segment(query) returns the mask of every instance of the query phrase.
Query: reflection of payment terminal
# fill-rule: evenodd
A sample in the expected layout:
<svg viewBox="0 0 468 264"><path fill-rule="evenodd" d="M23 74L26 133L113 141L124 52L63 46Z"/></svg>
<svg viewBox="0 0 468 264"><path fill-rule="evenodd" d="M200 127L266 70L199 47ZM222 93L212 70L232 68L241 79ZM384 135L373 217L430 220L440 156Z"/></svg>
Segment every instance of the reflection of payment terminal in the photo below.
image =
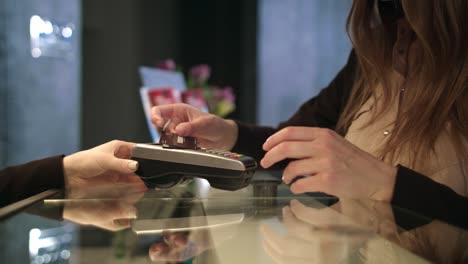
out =
<svg viewBox="0 0 468 264"><path fill-rule="evenodd" d="M162 135L160 144L137 144L132 151L132 159L139 162L139 167L136 172L149 188L168 188L185 181L197 177L206 179L212 187L227 190L237 190L246 187L250 182L257 166L256 161L250 157L228 151L199 148L194 145L189 148L185 147L184 143L189 142L190 138L181 137L176 135L165 134L165 139ZM161 143L165 142L169 144Z"/></svg>
<svg viewBox="0 0 468 264"><path fill-rule="evenodd" d="M131 220L131 229L137 235L139 243L145 248L149 248L148 252L152 261L184 261L194 257L201 263L218 263L215 251L209 250L215 247L215 242L213 238L212 230L218 229L223 231L223 238L220 242L229 239L237 233L237 227L244 219L244 214L238 210L224 214L207 214L202 201L194 197L192 193L188 192L183 188L175 188L168 190L148 191L143 198L136 205L138 212L138 218Z"/></svg>
<svg viewBox="0 0 468 264"><path fill-rule="evenodd" d="M231 225L240 224L244 220L244 216L243 212L238 214L225 214L219 215L197 216L176 218L156 219L133 220L131 225L133 231L137 234L157 234L165 232L180 232L204 229L209 229Z"/></svg>
<svg viewBox="0 0 468 264"><path fill-rule="evenodd" d="M138 234L158 234L164 231L173 231L171 232L185 231L224 226L241 223L244 219L245 215L243 210L225 211L221 214L217 214L207 213L202 200L196 199L192 193L187 191L183 188L176 188L169 190L149 190L141 200L136 205L138 212L138 218L133 220L131 226L133 231Z"/></svg>

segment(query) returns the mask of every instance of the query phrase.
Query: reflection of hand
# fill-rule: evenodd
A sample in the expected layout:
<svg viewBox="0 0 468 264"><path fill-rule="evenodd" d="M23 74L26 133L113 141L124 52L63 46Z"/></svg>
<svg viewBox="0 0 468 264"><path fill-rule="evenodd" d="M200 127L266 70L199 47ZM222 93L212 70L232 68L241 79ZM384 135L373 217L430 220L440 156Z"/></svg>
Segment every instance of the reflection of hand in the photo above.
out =
<svg viewBox="0 0 468 264"><path fill-rule="evenodd" d="M112 187L115 192L106 192L101 188L93 188L88 192L82 192L78 193L73 196L74 200L65 201L63 214L63 218L83 225L93 225L108 230L114 231L124 229L130 227L130 220L137 218L137 210L134 205L144 194L138 183L121 185L116 188ZM76 200L76 198L94 198L92 199L82 199ZM109 185L107 190L111 190ZM106 199L99 199L101 197Z"/></svg>
<svg viewBox="0 0 468 264"><path fill-rule="evenodd" d="M153 261L163 261L178 262L187 260L199 255L210 247L209 245L211 240L206 230L194 230L196 231L184 232L163 232L163 241L154 244L150 247L149 252L150 259Z"/></svg>
<svg viewBox="0 0 468 264"><path fill-rule="evenodd" d="M202 112L196 108L186 104L171 104L167 105L162 105L153 107L151 120L156 126L161 127L165 126L166 119L170 119L171 121L167 128L170 132L175 133L180 136L188 136L197 138L197 140L200 146L208 148L230 150L234 145L237 139L237 126L235 122L231 120L226 120L212 114Z"/></svg>
<svg viewBox="0 0 468 264"><path fill-rule="evenodd" d="M267 168L284 159L295 159L284 169L283 178L286 183L290 183L296 176L309 175L308 177L298 180L291 185L292 193L313 192L318 191L341 197L356 198L367 198L390 201L392 197L396 172L396 168L379 160L370 154L358 148L333 131L328 129L309 127L287 127L274 134L264 143L263 148L267 153L260 163L263 167Z"/></svg>
<svg viewBox="0 0 468 264"><path fill-rule="evenodd" d="M392 206L388 203L380 202L369 200L357 200L341 199L338 203L332 206L335 209L341 213L342 217L345 217L354 223L362 227L364 227L381 236L391 238L397 234L397 226L394 218Z"/></svg>
<svg viewBox="0 0 468 264"><path fill-rule="evenodd" d="M140 184L143 189L144 185L140 178L133 174L138 165L136 161L130 160L131 150L134 144L132 143L114 140L91 149L79 152L65 157L63 162L64 170L65 183L67 191L72 191L86 188L91 186L102 185L108 185L111 183L135 183Z"/></svg>
<svg viewBox="0 0 468 264"><path fill-rule="evenodd" d="M292 201L290 207L283 208L283 214L284 224L288 232L286 236L281 236L275 233L272 228L267 225L262 226L262 232L264 236L264 248L276 263L342 263L352 255L367 237L372 235L368 230L364 229L345 216L330 208L322 208L318 209L305 206L297 201Z"/></svg>

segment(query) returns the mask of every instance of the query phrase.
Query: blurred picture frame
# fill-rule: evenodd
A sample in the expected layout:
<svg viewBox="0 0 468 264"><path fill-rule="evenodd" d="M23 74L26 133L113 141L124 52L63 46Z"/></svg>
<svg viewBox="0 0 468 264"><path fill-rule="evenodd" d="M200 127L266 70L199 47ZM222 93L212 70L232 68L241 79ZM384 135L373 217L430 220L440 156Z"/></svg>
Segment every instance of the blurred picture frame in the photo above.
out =
<svg viewBox="0 0 468 264"><path fill-rule="evenodd" d="M144 66L140 66L139 71L140 77L143 85L140 89L140 96L152 142L159 142L160 134L156 126L151 121L151 111L152 107L159 105L177 103L187 103L199 109L204 112L209 112L208 105L205 99L201 88L186 90L186 83L183 74L180 72L163 70Z"/></svg>
<svg viewBox="0 0 468 264"><path fill-rule="evenodd" d="M151 111L152 107L160 105L176 103L182 102L181 97L181 93L177 90L172 87L140 87L140 95L147 123L151 137L153 142L159 142L160 134L157 128L151 121Z"/></svg>
<svg viewBox="0 0 468 264"><path fill-rule="evenodd" d="M142 66L138 68L142 85L140 89L140 96L151 138L153 142L159 142L160 135L155 125L151 121L151 109L153 106L170 103L175 103L182 102L181 97L181 93L186 90L186 85L184 77L181 72L168 71L146 66Z"/></svg>

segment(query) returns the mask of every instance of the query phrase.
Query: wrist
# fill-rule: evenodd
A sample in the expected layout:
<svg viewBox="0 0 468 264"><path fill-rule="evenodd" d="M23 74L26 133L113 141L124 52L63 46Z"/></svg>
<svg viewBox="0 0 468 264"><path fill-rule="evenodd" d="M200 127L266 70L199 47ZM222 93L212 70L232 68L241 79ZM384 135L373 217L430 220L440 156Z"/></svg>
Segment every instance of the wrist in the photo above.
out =
<svg viewBox="0 0 468 264"><path fill-rule="evenodd" d="M238 135L238 126L236 122L232 120L225 120L225 121L227 128L227 137L225 143L226 141L226 149L228 150L232 150L235 145L237 141Z"/></svg>
<svg viewBox="0 0 468 264"><path fill-rule="evenodd" d="M76 153L74 154L63 157L63 171L65 187L67 189L71 186L73 186L73 183L80 177L79 175L79 171L73 166L77 163L74 161Z"/></svg>
<svg viewBox="0 0 468 264"><path fill-rule="evenodd" d="M391 165L384 162L383 161L383 166L381 170L383 175L382 179L383 179L380 190L375 198L377 200L389 202L392 200L395 186L397 171L398 171L397 167L395 167Z"/></svg>

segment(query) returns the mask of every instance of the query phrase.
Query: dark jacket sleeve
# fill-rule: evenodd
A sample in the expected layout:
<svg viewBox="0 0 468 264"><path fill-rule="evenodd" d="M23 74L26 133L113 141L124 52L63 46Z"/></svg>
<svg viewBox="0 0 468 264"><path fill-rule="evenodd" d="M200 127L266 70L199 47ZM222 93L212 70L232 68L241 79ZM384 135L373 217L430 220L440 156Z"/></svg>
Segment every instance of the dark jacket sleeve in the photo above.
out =
<svg viewBox="0 0 468 264"><path fill-rule="evenodd" d="M458 194L448 187L435 181L430 178L405 167L399 165L396 179L392 201L394 205L420 214L424 216L444 221L464 228L468 228L468 198Z"/></svg>
<svg viewBox="0 0 468 264"><path fill-rule="evenodd" d="M0 172L0 206L4 206L11 203L21 200L49 189L57 188L61 188L64 186L63 163L63 156L57 156L38 160L16 166L9 167L1 171Z"/></svg>
<svg viewBox="0 0 468 264"><path fill-rule="evenodd" d="M340 116L348 100L353 86L355 75L355 71L357 64L355 53L351 52L346 65L342 69L331 83L316 96L305 102L293 116L288 120L282 123L276 128L251 125L240 122L237 122L239 130L237 141L232 151L252 156L258 161L264 156L264 152L261 147L267 138L282 128L290 126L302 126L319 127L335 129Z"/></svg>

